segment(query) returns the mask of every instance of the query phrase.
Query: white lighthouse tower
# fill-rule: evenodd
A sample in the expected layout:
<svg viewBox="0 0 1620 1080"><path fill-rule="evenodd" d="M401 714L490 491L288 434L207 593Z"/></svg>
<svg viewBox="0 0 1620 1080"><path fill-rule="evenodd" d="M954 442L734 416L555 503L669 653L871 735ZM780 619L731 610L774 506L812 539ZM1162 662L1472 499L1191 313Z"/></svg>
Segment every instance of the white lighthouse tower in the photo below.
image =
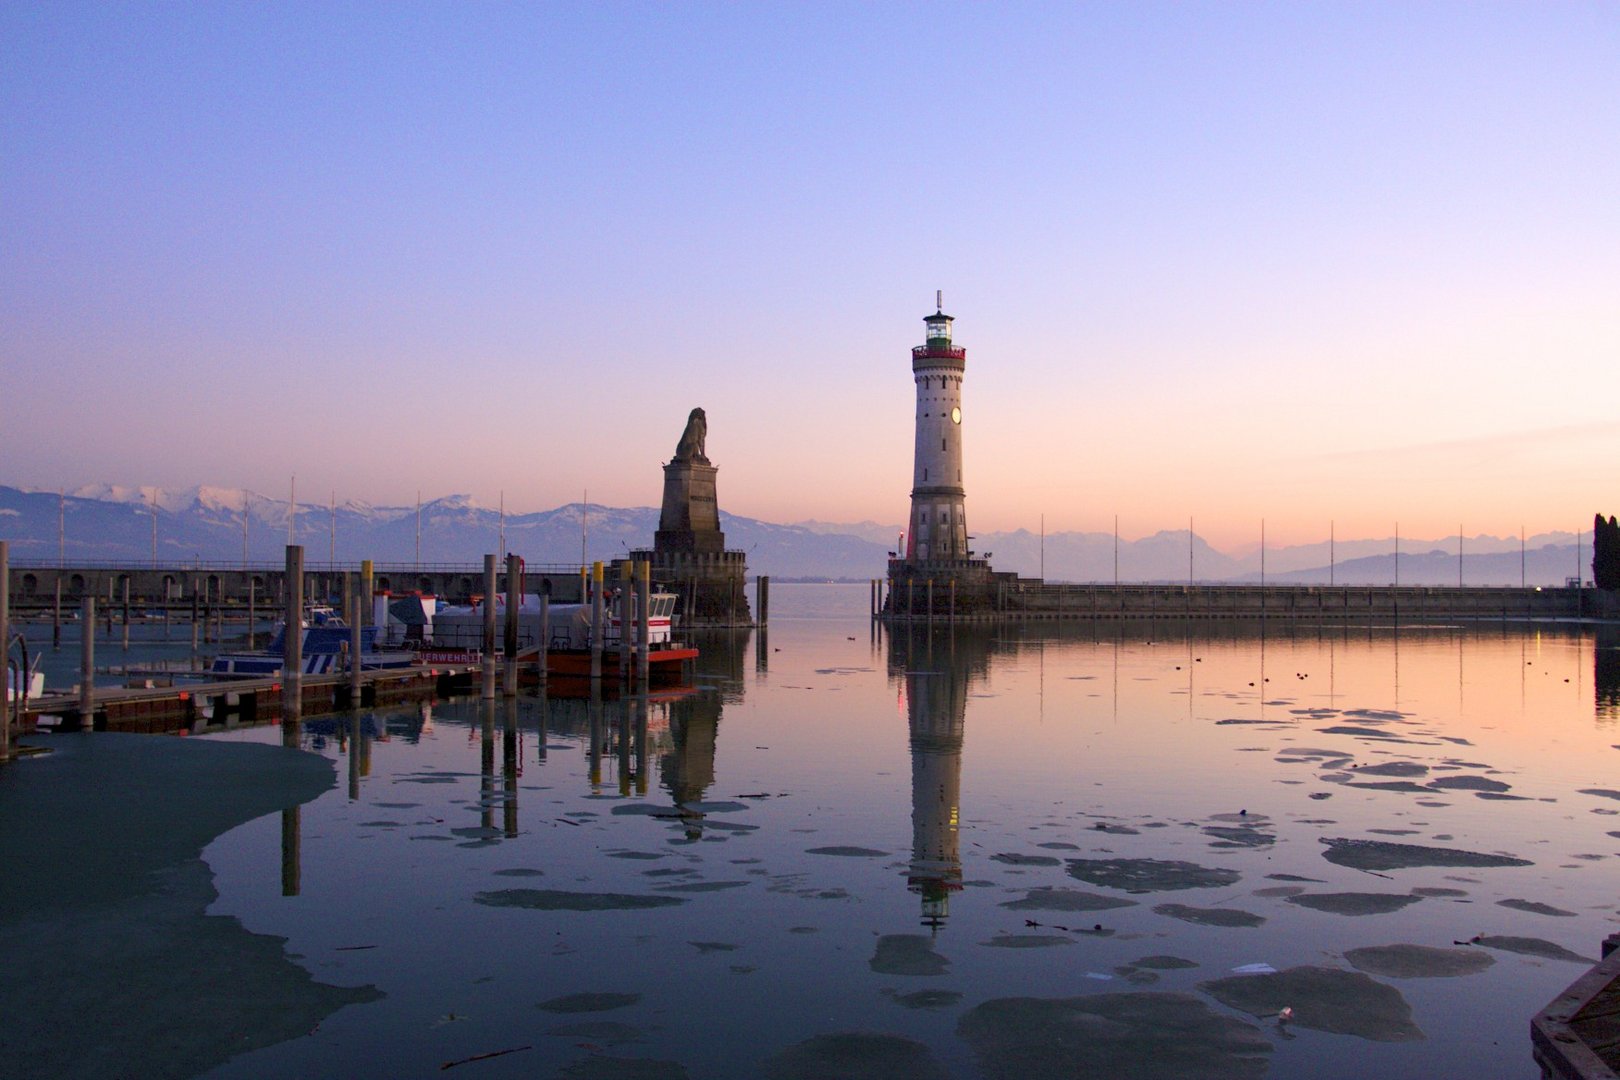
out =
<svg viewBox="0 0 1620 1080"><path fill-rule="evenodd" d="M942 312L942 294L936 294L936 313L925 318L925 344L912 348L912 367L916 388L916 438L910 520L903 559L908 564L964 561L970 558L964 506L961 388L965 365L965 349L952 344L952 317Z"/></svg>

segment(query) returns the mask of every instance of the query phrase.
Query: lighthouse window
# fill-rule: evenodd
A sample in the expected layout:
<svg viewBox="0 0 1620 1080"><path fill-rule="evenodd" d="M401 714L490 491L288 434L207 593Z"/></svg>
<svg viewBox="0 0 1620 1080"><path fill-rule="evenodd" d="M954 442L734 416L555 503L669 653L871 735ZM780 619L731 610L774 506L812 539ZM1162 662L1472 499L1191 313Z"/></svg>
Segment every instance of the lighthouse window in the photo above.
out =
<svg viewBox="0 0 1620 1080"><path fill-rule="evenodd" d="M942 451L947 449L946 443L946 439L942 437L942 448L941 446Z"/></svg>

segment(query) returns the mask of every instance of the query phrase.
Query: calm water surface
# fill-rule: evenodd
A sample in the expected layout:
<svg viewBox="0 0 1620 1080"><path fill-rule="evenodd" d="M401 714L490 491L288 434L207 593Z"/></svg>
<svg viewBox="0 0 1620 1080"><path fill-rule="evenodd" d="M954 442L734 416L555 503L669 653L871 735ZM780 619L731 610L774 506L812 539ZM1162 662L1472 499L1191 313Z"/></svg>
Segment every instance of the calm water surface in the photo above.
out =
<svg viewBox="0 0 1620 1080"><path fill-rule="evenodd" d="M301 745L336 762L339 786L295 812L260 819L221 837L204 852L220 895L209 911L273 936L322 983L377 987L386 997L337 1011L306 1037L243 1055L211 1077L426 1075L503 1076L741 1077L834 1075L1057 1076L1172 1075L1152 1062L1180 1045L1233 1077L1531 1077L1528 1019L1583 970L1605 934L1615 931L1620 819L1616 641L1587 627L1269 628L1264 634L1164 623L873 635L865 586L776 586L770 633L707 640L694 693L645 701L457 701L303 724ZM1255 1003L1208 985L1247 965L1357 972L1347 951L1394 944L1443 948L1468 974L1379 973L1278 983L1293 999ZM1528 865L1341 865L1327 852L1411 850L1326 844L1340 838L1507 857ZM1081 999L1125 1025L1137 1072L1107 1059L1094 1015L1006 999ZM216 738L276 742L281 730L261 727ZM1019 1064L1020 1037L1043 1047ZM1242 1051L1222 1067L1222 1040Z"/></svg>

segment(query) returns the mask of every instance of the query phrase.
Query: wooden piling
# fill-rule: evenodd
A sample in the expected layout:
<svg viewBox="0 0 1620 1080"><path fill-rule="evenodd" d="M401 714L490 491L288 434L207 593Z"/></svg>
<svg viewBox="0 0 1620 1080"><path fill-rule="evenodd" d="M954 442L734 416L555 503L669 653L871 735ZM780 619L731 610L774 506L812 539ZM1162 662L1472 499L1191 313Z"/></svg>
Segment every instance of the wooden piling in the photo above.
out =
<svg viewBox="0 0 1620 1080"><path fill-rule="evenodd" d="M55 597L53 609L53 630L52 641L53 649L59 649L61 642L61 579L59 573L55 585Z"/></svg>
<svg viewBox="0 0 1620 1080"><path fill-rule="evenodd" d="M256 583L253 577L249 575L248 584L249 589L248 598L247 635L247 650L251 651L255 649L256 629Z"/></svg>
<svg viewBox="0 0 1620 1080"><path fill-rule="evenodd" d="M650 677L650 638L651 562L643 560L636 563L637 579L637 590L638 624L637 633L639 652L637 667L637 677L644 693Z"/></svg>
<svg viewBox="0 0 1620 1080"><path fill-rule="evenodd" d="M484 556L483 636L481 697L485 700L492 700L495 696L497 570L497 555L490 553Z"/></svg>
<svg viewBox="0 0 1620 1080"><path fill-rule="evenodd" d="M283 704L284 724L289 714L297 723L302 711L302 638L304 575L304 548L300 545L287 545L285 551L284 585L286 596L283 642Z"/></svg>
<svg viewBox="0 0 1620 1080"><path fill-rule="evenodd" d="M602 659L603 599L602 595L603 575L603 564L599 561L592 563L591 630L591 653L590 676L594 683L599 684L602 676Z"/></svg>
<svg viewBox="0 0 1620 1080"><path fill-rule="evenodd" d="M629 561L624 559L620 563L618 612L620 629L619 656L619 674L622 686L628 688L634 673L633 645L634 641L632 603L634 592L633 571Z"/></svg>
<svg viewBox="0 0 1620 1080"><path fill-rule="evenodd" d="M81 624L81 677L79 699L80 722L87 727L93 727L95 705L94 666L94 636L96 612L95 607L96 603L94 595L86 595L82 601Z"/></svg>
<svg viewBox="0 0 1620 1080"><path fill-rule="evenodd" d="M503 674L503 686L505 697L515 699L517 692L517 657L519 650L520 624L519 619L522 595L523 560L519 556L509 553L506 558L507 572L505 635L505 666Z"/></svg>
<svg viewBox="0 0 1620 1080"><path fill-rule="evenodd" d="M6 680L6 685L10 687L9 661L10 649L9 608L9 541L0 540L0 676ZM10 759L10 728L11 706L9 700L0 696L0 764ZM19 699L26 693L28 674L27 670L20 670L21 684L17 692Z"/></svg>
<svg viewBox="0 0 1620 1080"><path fill-rule="evenodd" d="M374 565L372 560L366 559L361 562L361 580L362 614L365 625L371 625L375 622L374 613L374 597L375 593L374 578Z"/></svg>
<svg viewBox="0 0 1620 1080"><path fill-rule="evenodd" d="M349 622L349 679L350 709L357 709L361 706L362 692L362 649L361 602L359 596L351 594L348 601L348 609L345 614ZM355 748L351 743L351 756Z"/></svg>
<svg viewBox="0 0 1620 1080"><path fill-rule="evenodd" d="M768 575L759 575L756 579L757 603L759 610L757 618L758 623L762 625L768 623L769 601L769 586L770 580Z"/></svg>
<svg viewBox="0 0 1620 1080"><path fill-rule="evenodd" d="M548 671L549 631L549 593L542 592L540 596L539 639L537 645L537 675L540 683L543 687L547 680ZM544 733L541 737L543 745Z"/></svg>

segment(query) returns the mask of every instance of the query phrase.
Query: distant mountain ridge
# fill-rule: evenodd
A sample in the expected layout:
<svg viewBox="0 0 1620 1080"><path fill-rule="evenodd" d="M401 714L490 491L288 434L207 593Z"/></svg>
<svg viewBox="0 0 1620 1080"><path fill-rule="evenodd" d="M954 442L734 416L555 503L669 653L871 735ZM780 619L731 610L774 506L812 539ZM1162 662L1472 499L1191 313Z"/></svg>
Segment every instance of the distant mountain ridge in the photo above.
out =
<svg viewBox="0 0 1620 1080"><path fill-rule="evenodd" d="M505 514L459 493L403 508L355 502L297 504L244 490L199 486L182 491L92 484L65 494L0 486L0 539L9 540L14 562L96 561L144 563L156 556L159 562L280 562L290 525L311 564L367 558L389 563L474 563L503 546L535 564L569 565L616 558L651 544L659 512L653 507L618 508L572 503L541 512ZM1060 532L1043 537L1025 530L977 535L975 545L999 570L1069 582L1111 582L1118 581L1259 581L1262 553L1225 554L1183 528L1118 542L1108 533ZM902 528L875 522L775 524L721 512L728 547L747 553L750 572L788 578L863 580L883 575ZM1267 548L1264 553L1266 582L1361 585L1456 585L1458 578L1457 536L1435 540L1401 538L1398 568L1394 538L1337 541L1330 568L1328 542ZM1590 578L1590 536L1557 531L1525 539L1519 537L1463 537L1462 581L1470 585L1519 585L1550 585L1560 585L1578 571Z"/></svg>

